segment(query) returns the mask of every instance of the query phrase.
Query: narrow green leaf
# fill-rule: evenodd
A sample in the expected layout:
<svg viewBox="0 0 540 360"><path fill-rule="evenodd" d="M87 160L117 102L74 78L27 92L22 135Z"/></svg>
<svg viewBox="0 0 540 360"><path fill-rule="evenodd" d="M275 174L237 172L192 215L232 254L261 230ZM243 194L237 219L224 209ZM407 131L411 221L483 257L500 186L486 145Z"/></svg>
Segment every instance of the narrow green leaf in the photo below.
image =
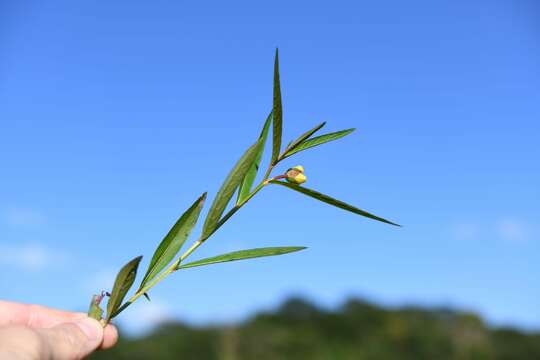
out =
<svg viewBox="0 0 540 360"><path fill-rule="evenodd" d="M103 311L100 306L99 303L101 301L102 297L98 295L94 295L92 298L87 315L90 317L99 321L102 319Z"/></svg>
<svg viewBox="0 0 540 360"><path fill-rule="evenodd" d="M379 217L360 209L336 199L330 197L314 190L309 189L299 185L280 181L270 181L274 184L278 184L289 188L311 197L326 203L337 207L354 213L371 219L383 222L389 224L397 226L402 226L392 222L383 218Z"/></svg>
<svg viewBox="0 0 540 360"><path fill-rule="evenodd" d="M237 162L227 177L219 190L211 206L203 226L202 239L205 239L213 233L219 220L231 198L254 161L259 149L262 140L259 140L249 148Z"/></svg>
<svg viewBox="0 0 540 360"><path fill-rule="evenodd" d="M281 148L282 132L282 102L280 85L279 64L278 49L276 49L274 69L274 75L273 98L273 148L271 160L272 165L276 164L278 160Z"/></svg>
<svg viewBox="0 0 540 360"><path fill-rule="evenodd" d="M239 204L245 199L249 196L253 184L257 174L264 151L267 138L269 131L270 125L272 122L272 112L270 112L264 124L263 128L259 137L261 144L257 154L254 161L241 183L239 189L238 196L236 204Z"/></svg>
<svg viewBox="0 0 540 360"><path fill-rule="evenodd" d="M141 289L156 276L172 261L183 245L197 222L205 201L207 193L204 193L193 203L189 209L184 212L161 242L155 251L149 265L145 275L140 285L139 289Z"/></svg>
<svg viewBox="0 0 540 360"><path fill-rule="evenodd" d="M258 248L233 252L213 257L206 258L179 266L178 269L182 269L213 264L218 263L234 261L247 259L261 257L280 255L284 254L299 251L307 248L305 247L269 247L265 248Z"/></svg>
<svg viewBox="0 0 540 360"><path fill-rule="evenodd" d="M322 128L326 123L327 122L322 122L322 123L318 125L312 129L308 131L303 134L298 138L290 143L289 144L284 151L285 154L291 151L299 145L309 138L316 132Z"/></svg>
<svg viewBox="0 0 540 360"><path fill-rule="evenodd" d="M112 316L120 306L130 288L135 280L138 267L141 260L143 256L138 256L132 260L122 267L117 276L107 305L107 312L106 323L113 317Z"/></svg>
<svg viewBox="0 0 540 360"><path fill-rule="evenodd" d="M353 132L356 129L348 129L323 135L306 140L292 149L287 150L282 156L281 159L284 159L296 153L325 143L339 139Z"/></svg>

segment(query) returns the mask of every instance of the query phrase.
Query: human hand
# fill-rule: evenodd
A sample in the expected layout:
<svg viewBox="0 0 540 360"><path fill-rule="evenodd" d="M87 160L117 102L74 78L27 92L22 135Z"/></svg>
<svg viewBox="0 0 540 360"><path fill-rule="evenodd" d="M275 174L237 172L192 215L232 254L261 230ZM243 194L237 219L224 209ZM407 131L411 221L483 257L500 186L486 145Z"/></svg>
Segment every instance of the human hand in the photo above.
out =
<svg viewBox="0 0 540 360"><path fill-rule="evenodd" d="M99 322L90 318L84 313L67 312L48 308L36 305L29 305L10 302L0 301L0 359L27 360L56 359L65 360L82 359L97 349L108 349L116 344L118 337L118 333L114 325L107 325L104 329Z"/></svg>

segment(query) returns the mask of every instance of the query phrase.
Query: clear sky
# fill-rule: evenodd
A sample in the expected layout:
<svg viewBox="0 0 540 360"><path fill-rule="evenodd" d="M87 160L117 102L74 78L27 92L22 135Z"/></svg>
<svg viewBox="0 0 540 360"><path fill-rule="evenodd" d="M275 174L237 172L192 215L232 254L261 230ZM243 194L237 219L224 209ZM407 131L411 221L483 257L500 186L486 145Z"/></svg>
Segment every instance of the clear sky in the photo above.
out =
<svg viewBox="0 0 540 360"><path fill-rule="evenodd" d="M280 49L284 114L284 143L325 119L327 132L353 127L358 130L346 138L291 158L281 169L298 164L305 166L309 186L405 225L399 229L332 208L279 187L266 189L224 226L193 258L257 246L306 245L308 251L281 257L193 269L175 274L152 291L153 303L136 305L123 315L124 325L138 331L142 322L174 317L196 322L238 320L255 309L273 307L289 294L304 295L326 306L336 306L349 296L359 295L387 305L414 304L457 307L480 312L490 323L540 329L540 172L539 168L540 60L539 8L537 1L433 1L323 2L303 1L235 2L133 1L10 1L0 4L0 298L84 311L92 293L110 287L116 271L130 258L145 253L144 269L155 246L180 214L205 190L213 196L237 158L256 138L272 102L272 71L275 46Z"/></svg>

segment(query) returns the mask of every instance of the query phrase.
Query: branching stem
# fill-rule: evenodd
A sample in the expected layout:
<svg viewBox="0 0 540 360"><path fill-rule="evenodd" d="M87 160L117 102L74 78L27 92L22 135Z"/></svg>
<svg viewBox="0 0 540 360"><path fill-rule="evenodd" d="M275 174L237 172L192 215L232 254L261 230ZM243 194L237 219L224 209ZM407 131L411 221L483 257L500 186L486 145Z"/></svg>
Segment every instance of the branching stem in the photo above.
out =
<svg viewBox="0 0 540 360"><path fill-rule="evenodd" d="M111 318L115 317L118 315L130 305L173 272L177 270L181 263L187 258L215 232L231 217L256 194L265 186L269 184L271 180L282 178L282 175L269 179L269 177L274 167L275 166L270 164L262 180L244 200L234 206L220 219L211 233L205 237L201 237L196 241L175 261L165 270L139 290L114 313Z"/></svg>

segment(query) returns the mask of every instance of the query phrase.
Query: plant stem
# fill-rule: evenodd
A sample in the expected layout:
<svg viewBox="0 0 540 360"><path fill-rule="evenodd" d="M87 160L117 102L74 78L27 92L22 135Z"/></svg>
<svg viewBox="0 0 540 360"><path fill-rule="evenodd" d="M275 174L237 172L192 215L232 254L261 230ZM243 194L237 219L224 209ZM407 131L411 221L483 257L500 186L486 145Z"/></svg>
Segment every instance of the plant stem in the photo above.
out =
<svg viewBox="0 0 540 360"><path fill-rule="evenodd" d="M141 296L145 294L148 290L158 283L175 270L178 262L178 259L170 266L164 271L155 278L149 282L146 286L142 288L138 291L126 302L112 314L111 319L118 315L124 310Z"/></svg>
<svg viewBox="0 0 540 360"><path fill-rule="evenodd" d="M263 181L260 183L264 183L264 181L266 181L269 177L273 168L276 165L269 164L269 166L263 178Z"/></svg>
<svg viewBox="0 0 540 360"><path fill-rule="evenodd" d="M269 184L272 179L268 179L273 168L273 165L270 165L263 179L243 201L233 207L220 219L211 233L204 238L202 237L195 242L174 262L164 271L138 291L115 312L111 317L111 319L118 315L130 305L169 275L177 270L178 266L212 235L237 211L265 186Z"/></svg>

